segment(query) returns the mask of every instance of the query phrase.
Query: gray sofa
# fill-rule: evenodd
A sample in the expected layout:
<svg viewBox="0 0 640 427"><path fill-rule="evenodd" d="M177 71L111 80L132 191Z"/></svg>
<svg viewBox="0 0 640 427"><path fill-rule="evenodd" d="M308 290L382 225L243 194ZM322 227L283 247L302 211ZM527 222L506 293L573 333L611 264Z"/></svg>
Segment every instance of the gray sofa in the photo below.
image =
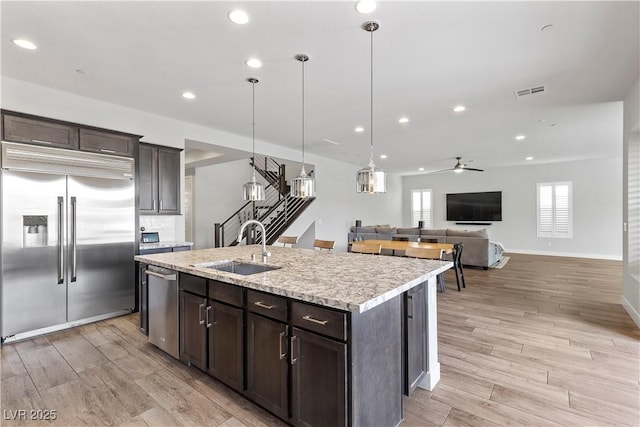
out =
<svg viewBox="0 0 640 427"><path fill-rule="evenodd" d="M410 241L418 241L418 237L423 241L433 240L439 243L463 243L462 265L487 268L503 258L503 246L490 241L486 229L476 230L436 229L402 228L388 226L363 226L359 227L353 226L348 234L348 241L373 239L384 240L392 240L396 238L406 238Z"/></svg>

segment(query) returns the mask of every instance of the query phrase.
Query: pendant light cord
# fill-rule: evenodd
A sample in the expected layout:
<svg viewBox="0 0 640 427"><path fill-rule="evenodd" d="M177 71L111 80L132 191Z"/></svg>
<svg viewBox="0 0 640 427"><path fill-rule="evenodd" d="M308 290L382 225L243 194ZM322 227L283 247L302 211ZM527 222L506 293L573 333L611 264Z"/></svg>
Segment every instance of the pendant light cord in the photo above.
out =
<svg viewBox="0 0 640 427"><path fill-rule="evenodd" d="M255 146L255 80L252 83L252 137L253 169L253 173L252 178L253 182L256 182L255 175L256 169Z"/></svg>
<svg viewBox="0 0 640 427"><path fill-rule="evenodd" d="M375 31L370 31L371 39L371 53L370 76L370 127L371 125L370 134L370 162L373 163L373 56L374 52L373 45L373 32Z"/></svg>
<svg viewBox="0 0 640 427"><path fill-rule="evenodd" d="M302 60L302 117L302 169L304 172L305 160L305 79L304 68L305 60Z"/></svg>

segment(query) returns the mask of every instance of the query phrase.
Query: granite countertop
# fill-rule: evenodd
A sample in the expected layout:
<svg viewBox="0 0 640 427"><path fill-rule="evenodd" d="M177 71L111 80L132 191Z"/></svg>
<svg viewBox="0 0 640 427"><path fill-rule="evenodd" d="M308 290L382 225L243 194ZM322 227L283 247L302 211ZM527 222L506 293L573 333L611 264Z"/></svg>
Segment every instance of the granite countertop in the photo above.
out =
<svg viewBox="0 0 640 427"><path fill-rule="evenodd" d="M139 249L142 250L154 249L163 248L177 247L188 246L192 246L194 242L174 241L162 241L155 243L139 243Z"/></svg>
<svg viewBox="0 0 640 427"><path fill-rule="evenodd" d="M390 299L452 267L452 262L446 261L416 259L391 256L383 256L268 246L271 256L267 263L280 269L245 276L204 267L195 267L194 264L225 260L239 259L245 262L251 262L251 254L257 254L256 258L260 261L262 246L251 245L136 256L136 260L150 264L278 295L357 313L366 311Z"/></svg>

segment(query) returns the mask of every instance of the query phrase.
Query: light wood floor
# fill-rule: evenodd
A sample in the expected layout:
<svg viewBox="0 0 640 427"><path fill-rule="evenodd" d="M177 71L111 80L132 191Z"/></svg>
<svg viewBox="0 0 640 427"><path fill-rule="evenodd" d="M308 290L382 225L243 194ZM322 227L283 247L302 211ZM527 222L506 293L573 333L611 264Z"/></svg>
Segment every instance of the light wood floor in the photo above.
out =
<svg viewBox="0 0 640 427"><path fill-rule="evenodd" d="M567 426L640 425L639 385L640 333L619 303L622 277L621 262L537 256L511 255L510 263L502 270L464 270L468 288L459 293L452 288L453 274L447 273L448 292L438 295L438 324L442 379L433 392L418 390L405 401L403 426L493 426L498 425L537 426L558 425ZM15 422L7 419L17 409L32 410L57 410L54 424L68 426L84 425L163 426L271 426L284 424L196 369L185 366L155 348L137 330L137 315L131 315L1 347L1 381L2 425L48 425L46 421Z"/></svg>

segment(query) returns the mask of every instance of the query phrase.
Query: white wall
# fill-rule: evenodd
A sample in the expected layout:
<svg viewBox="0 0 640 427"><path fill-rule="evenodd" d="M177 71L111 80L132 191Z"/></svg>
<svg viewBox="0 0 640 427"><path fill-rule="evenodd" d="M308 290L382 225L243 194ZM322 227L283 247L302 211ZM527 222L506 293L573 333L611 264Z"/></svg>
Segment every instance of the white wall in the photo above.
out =
<svg viewBox="0 0 640 427"><path fill-rule="evenodd" d="M491 240L502 243L509 252L617 259L622 259L622 240L620 232L622 219L622 180L619 172L622 168L622 154L613 158L508 168L489 169L482 173L468 171L461 174L447 173L403 177L403 187L404 225L410 225L410 195L412 189L432 188L433 192L434 228L454 228L477 229L485 226L464 226L446 221L446 193L490 191L502 191L503 221L486 226ZM573 181L573 239L536 238L536 182Z"/></svg>
<svg viewBox="0 0 640 427"><path fill-rule="evenodd" d="M640 245L640 232L638 228L640 209L638 205L640 184L640 177L638 173L637 154L640 149L640 79L637 79L624 101L624 166L623 170L624 184L623 194L624 199L623 220L627 227L623 232L624 244L624 282L622 298L622 304L640 329L640 253L637 249Z"/></svg>
<svg viewBox="0 0 640 427"><path fill-rule="evenodd" d="M0 99L2 108L41 116L142 135L142 141L161 145L183 148L187 139L251 152L252 140L241 136L85 97L9 78L3 76L0 81ZM375 196L356 194L355 189L356 171L365 165L355 165L336 161L306 153L307 163L315 165L317 200L304 213L287 233L302 235L314 222L317 238L335 240L337 250L346 250L348 229L356 219L362 219L364 223L400 223L402 216L402 182L399 176L389 176L388 193ZM256 139L256 146L260 148L260 153L279 158L300 161L301 152ZM180 240L184 237L184 216L174 216L175 239ZM211 233L208 224L206 230L196 229L196 235ZM181 186L184 193L184 171ZM184 154L180 160L184 167Z"/></svg>

